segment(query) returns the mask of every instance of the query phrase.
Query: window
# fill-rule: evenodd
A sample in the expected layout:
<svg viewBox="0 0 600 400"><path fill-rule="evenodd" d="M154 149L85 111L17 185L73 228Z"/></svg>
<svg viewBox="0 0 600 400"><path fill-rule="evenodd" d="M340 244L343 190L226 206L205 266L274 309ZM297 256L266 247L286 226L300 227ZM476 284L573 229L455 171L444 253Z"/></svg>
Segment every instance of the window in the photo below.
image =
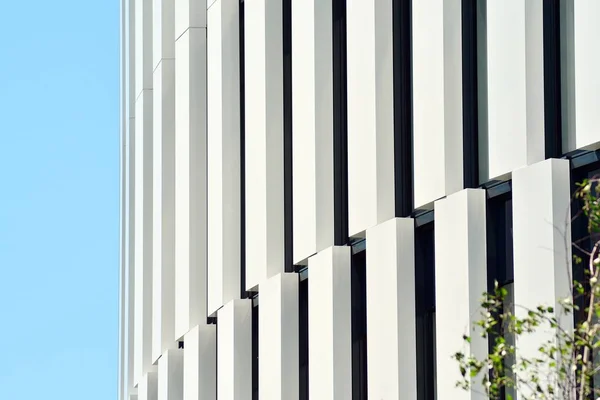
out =
<svg viewBox="0 0 600 400"><path fill-rule="evenodd" d="M252 375L252 400L259 400L259 310L258 305L252 307Z"/></svg>
<svg viewBox="0 0 600 400"><path fill-rule="evenodd" d="M239 57L240 79L240 195L240 205L241 209L240 214L240 268L241 298L246 298L250 295L246 291L246 262L245 257L246 251L245 230L246 232L245 219L246 221L245 212L245 63L244 59L245 55L244 20L244 1L240 0L239 7Z"/></svg>
<svg viewBox="0 0 600 400"><path fill-rule="evenodd" d="M283 112L284 178L284 219L285 267L285 272L294 272L293 259L293 175L292 121L292 33L291 0L282 0L283 62Z"/></svg>
<svg viewBox="0 0 600 400"><path fill-rule="evenodd" d="M478 38L477 15L477 6L478 0L462 0L462 67L463 117L463 180L465 188L475 188L479 186L478 128L478 73L478 61L477 56Z"/></svg>
<svg viewBox="0 0 600 400"><path fill-rule="evenodd" d="M545 136L545 158L560 157L562 154L562 134L561 95L561 87L560 20L560 0L545 0L543 3L543 41L544 63L544 114Z"/></svg>
<svg viewBox="0 0 600 400"><path fill-rule="evenodd" d="M514 281L513 253L512 214L512 194L509 192L500 195L489 200L487 206L487 262L488 290L493 293L494 287L494 282L496 279L501 287Z"/></svg>
<svg viewBox="0 0 600 400"><path fill-rule="evenodd" d="M412 89L411 32L411 0L393 0L393 70L394 122L394 154L395 164L394 168L395 190L395 215L401 217L409 216L413 212L412 151Z"/></svg>
<svg viewBox="0 0 600 400"><path fill-rule="evenodd" d="M486 221L487 227L487 263L488 291L494 293L495 280L502 287L507 290L507 295L504 300L503 311L514 313L514 267L513 252L512 193L508 191L488 200ZM507 331L507 324L497 326L496 334L504 337L508 345L515 345L515 336ZM513 357L507 357L505 364L505 372L514 377L510 369L517 360ZM513 388L503 388L499 397L503 399L510 395L515 398L516 394ZM494 343L494 338L490 336L489 343L490 352ZM504 190L510 190L510 183L503 183Z"/></svg>
<svg viewBox="0 0 600 400"><path fill-rule="evenodd" d="M582 258L582 262L578 264L573 263L573 279L584 284L585 287L589 287L588 279L585 275L585 270L589 260L589 254L593 247L594 243L600 239L597 235L590 235L587 229L587 220L582 213L582 202L579 200L572 202L572 222L571 231L573 247L572 251L572 255ZM585 179L600 178L600 163L594 163L575 170L572 176L572 192L574 193L578 189L577 184ZM587 298L579 297L574 299L580 310L574 313L575 322L581 321L585 319L585 310L584 310Z"/></svg>
<svg viewBox="0 0 600 400"><path fill-rule="evenodd" d="M573 261L573 279L583 284L587 294L589 289L589 278L585 273L586 267L589 261L589 255L594 245L600 238L600 233L590 234L587 229L587 220L582 213L582 203L580 200L572 201L571 207L572 219L571 229L572 243L573 243L572 252L573 257L580 257L583 261L578 264ZM598 157L597 153L592 152L583 154L582 159L588 157L591 162L573 170L571 180L572 190L573 194L578 188L577 184L585 179L600 178L600 161L597 161ZM578 296L574 298L574 302L579 308L574 314L574 324L584 321L587 316L585 312L586 304L589 304L589 296ZM594 388L600 387L600 376L595 376L593 384ZM596 354L594 358L594 363L597 363L598 355Z"/></svg>
<svg viewBox="0 0 600 400"><path fill-rule="evenodd" d="M435 257L434 234L434 225L433 221L416 228L415 237L415 280L417 359L417 400L436 400L436 356L435 337L436 333L435 318Z"/></svg>
<svg viewBox="0 0 600 400"><path fill-rule="evenodd" d="M299 400L308 400L309 378L309 335L308 326L309 322L308 315L308 279L300 280L299 287L299 367Z"/></svg>
<svg viewBox="0 0 600 400"><path fill-rule="evenodd" d="M352 344L352 386L353 400L367 400L367 332L366 309L366 251L362 251L352 256L351 275L351 296Z"/></svg>
<svg viewBox="0 0 600 400"><path fill-rule="evenodd" d="M333 69L333 124L334 158L334 240L336 245L346 245L348 240L348 206L347 183L347 84L346 29L346 0L332 0L332 45L333 53L332 57Z"/></svg>

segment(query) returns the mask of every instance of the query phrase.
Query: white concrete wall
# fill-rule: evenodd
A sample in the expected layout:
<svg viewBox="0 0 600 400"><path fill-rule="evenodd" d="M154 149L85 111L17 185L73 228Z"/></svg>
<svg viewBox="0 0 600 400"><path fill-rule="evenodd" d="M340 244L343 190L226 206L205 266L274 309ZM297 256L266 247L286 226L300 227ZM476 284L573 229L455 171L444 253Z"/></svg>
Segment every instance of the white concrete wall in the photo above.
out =
<svg viewBox="0 0 600 400"><path fill-rule="evenodd" d="M175 0L177 31L182 33L176 36L175 49L176 60L175 73L175 198L175 337L180 338L196 325L206 323L207 310L207 142L206 26L206 18L193 18L185 28L181 25L183 16L194 15L200 2L206 13L204 1L189 1Z"/></svg>
<svg viewBox="0 0 600 400"><path fill-rule="evenodd" d="M245 172L247 183L245 187L246 245L246 288L250 289L257 286L261 281L284 271L284 178L283 141L283 68L282 1L278 0L244 2L245 26L245 90Z"/></svg>
<svg viewBox="0 0 600 400"><path fill-rule="evenodd" d="M188 29L198 27L206 27L207 0L175 0L175 24L174 26L176 39L180 38Z"/></svg>
<svg viewBox="0 0 600 400"><path fill-rule="evenodd" d="M152 318L152 218L152 185L153 181L152 172L152 105L153 95L152 90L142 90L136 102L135 174L135 206L136 210L135 221L135 266L134 281L135 301L135 311L134 374L134 386L139 381L144 373L148 371L151 364Z"/></svg>
<svg viewBox="0 0 600 400"><path fill-rule="evenodd" d="M415 302L415 265L414 220L410 218L394 218L367 230L366 234L367 246L366 272L367 298L367 327L368 331L367 352L368 374L368 396L375 399L402 398L416 399L417 393Z"/></svg>
<svg viewBox="0 0 600 400"><path fill-rule="evenodd" d="M394 218L395 177L394 131L393 66L409 60L393 59L392 0L347 1L348 187L348 220L351 239L366 238L365 244L334 246L332 2L315 0L292 0L292 129L293 244L287 250L284 241L284 207L283 90L283 5L279 0L245 0L245 32L240 31L240 0L122 0L121 187L121 252L119 399L174 399L197 400L252 399L253 376L259 379L260 399L294 399L299 397L299 340L302 329L309 329L309 392L312 399L352 399L352 329L351 252L366 246L367 367L369 399L417 399L415 288L415 228L411 218ZM569 160L544 160L543 25L542 0L481 0L478 18L480 157L481 184L497 179L512 179L515 302L523 305L552 304L568 293L570 253L569 202L571 193ZM457 368L449 355L462 348L462 334L477 315L477 304L486 286L486 192L482 189L463 190L462 29L460 0L422 0L412 2L413 189L415 209L433 208L435 229L435 257L436 307L436 388L438 399L478 398L475 392L456 392ZM593 0L562 1L561 24L563 119L563 153L598 148L599 59L594 45L599 32L593 16L600 14L599 5ZM298 273L284 273L284 253L291 250L297 268L308 266L309 328L299 325ZM259 366L252 372L252 300L242 299L241 266L246 257L246 288L257 292L260 310L258 326ZM241 139L245 139L245 192L241 191ZM536 342L524 340L518 343L523 354L535 351ZM474 338L470 350L482 356L487 348ZM245 222L246 252L241 254L241 223ZM240 60L240 32L245 36L245 59ZM241 95L240 72L245 72L245 98ZM246 221L241 220L242 200L246 207ZM246 110L244 122L240 118L241 100Z"/></svg>
<svg viewBox="0 0 600 400"><path fill-rule="evenodd" d="M544 70L543 47L543 0L488 0L487 5L487 147L488 176L482 177L482 181L505 177L515 169L543 160L545 155L544 138Z"/></svg>
<svg viewBox="0 0 600 400"><path fill-rule="evenodd" d="M412 2L413 109L413 146L414 204L415 208L428 206L436 200L463 188L462 91L461 18L461 0L425 0Z"/></svg>
<svg viewBox="0 0 600 400"><path fill-rule="evenodd" d="M139 382L145 372L149 371L151 364L152 319L152 238L153 230L152 226L153 210L152 206L153 188L153 160L153 118L152 63L152 0L136 0L135 5L135 66L135 116L135 181L135 260L135 317L134 330L135 334L134 351L134 387Z"/></svg>
<svg viewBox="0 0 600 400"><path fill-rule="evenodd" d="M152 338L152 362L155 363L166 350L175 345L174 328L175 300L175 186L175 70L174 47L174 13L173 0L154 0L154 31L153 112L153 241Z"/></svg>
<svg viewBox="0 0 600 400"><path fill-rule="evenodd" d="M217 379L216 362L217 358L216 341L216 326L211 325L204 327L196 327L189 331L185 336L184 361L183 391L184 400L216 400Z"/></svg>
<svg viewBox="0 0 600 400"><path fill-rule="evenodd" d="M310 274L308 285L309 311L309 360L315 360L309 366L309 397L315 399L325 398L335 400L348 399L352 398L351 327L351 256L349 247L336 247L329 248L308 259Z"/></svg>
<svg viewBox="0 0 600 400"><path fill-rule="evenodd" d="M182 349L171 349L164 352L158 362L158 382L157 384L158 400L183 400L183 359L184 355Z"/></svg>
<svg viewBox="0 0 600 400"><path fill-rule="evenodd" d="M158 400L158 375L155 367L153 370L147 373L140 379L137 398L140 400Z"/></svg>
<svg viewBox="0 0 600 400"><path fill-rule="evenodd" d="M563 123L563 153L583 148L598 148L600 141L600 116L597 111L600 107L600 76L597 72L600 68L600 56L597 50L597 39L600 34L600 26L592 16L600 15L600 3L594 0L569 0L561 2L561 56Z"/></svg>
<svg viewBox="0 0 600 400"><path fill-rule="evenodd" d="M477 384L468 392L456 387L456 382L461 379L456 360L451 357L458 351L464 351L481 359L487 357L488 341L470 331L470 327L481 318L480 302L483 294L487 289L486 230L486 192L480 189L466 189L435 202L435 269L436 327L440 327L440 333L436 334L437 396L438 400L484 399L484 388ZM473 339L466 350L463 335L470 335Z"/></svg>
<svg viewBox="0 0 600 400"><path fill-rule="evenodd" d="M127 70L128 48L128 23L127 6L125 1L121 1L120 6L120 109L119 162L120 169L119 186L120 197L119 214L120 225L119 242L120 249L119 256L119 328L118 400L125 400L127 395L126 369L127 365L127 332L128 328L127 313L128 300L126 287L127 283L128 257L128 230L127 223L129 219L128 188L129 159L128 148L129 104L128 94L129 86Z"/></svg>
<svg viewBox="0 0 600 400"><path fill-rule="evenodd" d="M217 332L217 391L219 400L250 400L252 396L252 300L232 300L222 307L217 313L219 321Z"/></svg>
<svg viewBox="0 0 600 400"><path fill-rule="evenodd" d="M270 400L287 399L291 400L298 399L299 387L299 335L298 288L299 278L297 274L277 274L260 285L259 332L259 399Z"/></svg>
<svg viewBox="0 0 600 400"><path fill-rule="evenodd" d="M334 244L334 226L333 159L333 113L332 14L331 3L321 0L292 0L292 73L293 153L293 259L295 263L306 263L306 259L317 252Z"/></svg>
<svg viewBox="0 0 600 400"><path fill-rule="evenodd" d="M123 357L123 362L121 371L123 384L123 399L127 399L133 388L134 326L134 307L135 299L134 295L135 251L135 130L135 102L136 98L135 81L135 0L122 0L125 8L125 25L124 38L125 51L124 70L125 76L122 82L126 94L125 98L126 104L125 124L127 129L126 136L126 162L125 171L126 187L125 191L126 213L122 222L125 226L125 241L123 250L126 258L125 270L122 276L124 280L125 296L123 300L124 304L121 310L124 314L124 340L121 344Z"/></svg>
<svg viewBox="0 0 600 400"><path fill-rule="evenodd" d="M207 73L208 127L207 133L208 189L208 314L212 314L229 301L239 297L241 291L240 270L241 202L240 183L240 107L239 70L239 4L237 0L216 0L207 11L207 22L210 28L207 33Z"/></svg>
<svg viewBox="0 0 600 400"><path fill-rule="evenodd" d="M570 185L569 162L565 160L550 159L513 172L514 293L515 313L517 317L525 316L528 309L535 308L539 305L551 306L560 310L559 300L570 296L571 277ZM553 332L548 329L539 329L535 333L518 338L517 346L518 356L529 358L538 354L539 344L553 338ZM571 315L557 315L562 329L569 330L573 329L573 320Z"/></svg>
<svg viewBox="0 0 600 400"><path fill-rule="evenodd" d="M394 112L393 83L392 0L376 0L371 2L355 1L347 1L347 70L348 104L348 198L349 230L350 236L363 236L366 229L392 218L395 212L394 191Z"/></svg>

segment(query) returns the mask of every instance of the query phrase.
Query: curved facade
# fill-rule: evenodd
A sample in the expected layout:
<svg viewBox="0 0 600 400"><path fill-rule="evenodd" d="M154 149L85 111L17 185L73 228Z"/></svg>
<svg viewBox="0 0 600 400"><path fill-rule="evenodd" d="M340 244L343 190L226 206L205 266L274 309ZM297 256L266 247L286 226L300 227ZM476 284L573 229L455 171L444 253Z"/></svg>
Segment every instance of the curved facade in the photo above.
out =
<svg viewBox="0 0 600 400"><path fill-rule="evenodd" d="M497 280L519 305L551 304L570 291L572 241L585 235L585 228L570 220L579 205L570 201L575 182L600 172L600 57L596 46L600 33L600 1L587 0L122 0L121 270L119 400L330 400L370 399L447 400L478 398L454 387L459 375L451 355L463 348L462 335L477 314L479 297ZM488 342L472 340L470 352L485 355ZM536 341L520 343L519 351L536 351Z"/></svg>

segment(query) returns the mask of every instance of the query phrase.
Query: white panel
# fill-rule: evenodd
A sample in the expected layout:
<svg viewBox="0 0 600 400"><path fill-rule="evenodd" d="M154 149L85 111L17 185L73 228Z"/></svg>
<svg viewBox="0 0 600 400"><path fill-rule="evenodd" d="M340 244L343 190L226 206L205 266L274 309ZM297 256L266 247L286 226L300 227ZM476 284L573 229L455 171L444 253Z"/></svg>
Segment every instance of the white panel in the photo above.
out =
<svg viewBox="0 0 600 400"><path fill-rule="evenodd" d="M127 7L126 24L126 53L124 61L127 75L125 84L127 97L126 117L127 131L127 146L126 197L127 214L126 225L126 279L125 299L126 327L124 348L125 366L123 374L125 396L129 394L133 387L134 343L134 295L135 235L135 117L135 39L134 35L135 13L135 0L123 0Z"/></svg>
<svg viewBox="0 0 600 400"><path fill-rule="evenodd" d="M184 376L183 381L184 389L184 400L216 400L216 326L214 325L200 327L196 326L185 335L184 360Z"/></svg>
<svg viewBox="0 0 600 400"><path fill-rule="evenodd" d="M597 18L600 14L600 3L596 0L569 0L560 3L562 7L561 24L561 35L563 87L562 93L563 117L563 148L564 152L585 148L600 148L600 95L600 55L598 51L598 39L600 35L600 26L597 22Z"/></svg>
<svg viewBox="0 0 600 400"><path fill-rule="evenodd" d="M368 397L374 399L417 399L416 335L415 318L415 265L414 242L414 220L409 218L390 220L367 230L366 234L367 244L366 260L367 326L368 336L367 347Z"/></svg>
<svg viewBox="0 0 600 400"><path fill-rule="evenodd" d="M153 327L152 358L153 364L167 348L174 345L173 323L174 307L174 182L175 175L174 164L174 133L175 123L174 114L175 110L174 97L175 74L174 51L174 0L153 0L153 65L154 123L153 172L154 176L153 189L153 302Z"/></svg>
<svg viewBox="0 0 600 400"><path fill-rule="evenodd" d="M424 207L437 199L462 189L463 184L462 113L462 71L461 0L420 0L412 3L413 42L412 46L413 58L413 131L414 193L415 207Z"/></svg>
<svg viewBox="0 0 600 400"><path fill-rule="evenodd" d="M127 292L127 276L129 267L127 250L128 244L127 221L128 220L127 187L128 162L127 155L128 150L125 144L127 132L123 129L121 143L120 170L120 238L119 285L119 348L118 352L119 356L118 377L118 400L125 400L125 380L127 344L126 338L128 321L127 310L128 305Z"/></svg>
<svg viewBox="0 0 600 400"><path fill-rule="evenodd" d="M142 375L148 371L151 365L152 317L152 255L153 233L152 223L153 213L153 178L152 174L153 166L153 149L152 108L153 94L152 90L143 90L136 102L135 153L135 262L134 290L135 294L135 312L134 376L134 386L141 379Z"/></svg>
<svg viewBox="0 0 600 400"><path fill-rule="evenodd" d="M175 9L174 0L153 0L153 18L154 22L153 29L153 62L152 67L154 70L162 59L173 59L175 56Z"/></svg>
<svg viewBox="0 0 600 400"><path fill-rule="evenodd" d="M178 38L185 33L188 28L206 28L206 20L207 0L175 0L175 38Z"/></svg>
<svg viewBox="0 0 600 400"><path fill-rule="evenodd" d="M128 151L129 155L128 186L128 247L127 296L127 313L128 317L127 334L127 388L132 389L134 385L134 350L135 298L135 247L136 243L135 236L136 213L135 204L135 192L136 188L135 179L135 117L129 118L129 131L128 136L129 142ZM136 109L134 104L132 110ZM132 116L135 112L131 111Z"/></svg>
<svg viewBox="0 0 600 400"><path fill-rule="evenodd" d="M347 51L348 119L348 192L349 232L350 236L362 235L366 229L393 217L395 212L394 193L394 114L393 83L392 10L392 0L376 0L371 2L359 1L348 1L347 6Z"/></svg>
<svg viewBox="0 0 600 400"><path fill-rule="evenodd" d="M127 0L120 0L120 117L120 177L119 181L120 191L120 202L119 219L120 229L119 242L120 246L119 263L119 330L118 355L119 359L118 372L118 400L126 400L126 370L127 362L126 358L127 348L126 336L127 332L127 292L128 250L128 198L128 165L129 161L128 148L129 104L128 93L129 81L127 65L128 51L127 45L128 37L128 30Z"/></svg>
<svg viewBox="0 0 600 400"><path fill-rule="evenodd" d="M211 28L208 32L207 44L208 68L207 74L208 96L208 313L212 314L220 307L229 301L239 297L241 291L240 272L240 221L240 97L239 74L239 0L217 0L207 12L208 22Z"/></svg>
<svg viewBox="0 0 600 400"><path fill-rule="evenodd" d="M259 399L264 400L278 400L282 399L291 400L298 399L299 387L299 318L298 292L299 278L298 274L279 274L274 276L260 285L259 334Z"/></svg>
<svg viewBox="0 0 600 400"><path fill-rule="evenodd" d="M175 190L176 195L175 222L176 235L175 248L176 287L175 310L175 337L182 337L191 327L206 322L206 307L207 291L206 287L207 259L207 202L206 119L206 28L191 28L176 40L176 96L175 167L176 171Z"/></svg>
<svg viewBox="0 0 600 400"><path fill-rule="evenodd" d="M172 349L166 351L161 357L158 363L158 400L183 400L183 349Z"/></svg>
<svg viewBox="0 0 600 400"><path fill-rule="evenodd" d="M140 400L158 400L158 376L157 371L153 370L144 375L140 381L139 386L138 394L137 398Z"/></svg>
<svg viewBox="0 0 600 400"><path fill-rule="evenodd" d="M233 300L224 305L218 312L217 345L217 390L219 400L250 400L252 396L252 300Z"/></svg>
<svg viewBox="0 0 600 400"><path fill-rule="evenodd" d="M284 270L284 201L283 128L283 62L282 1L278 0L246 1L244 10L245 26L245 74L248 78L245 82L245 171L247 183L245 187L246 227L246 289L252 289L260 282Z"/></svg>
<svg viewBox="0 0 600 400"><path fill-rule="evenodd" d="M351 333L351 247L330 247L320 252L308 260L309 272L308 288L309 296L309 360L311 360L309 371L309 398L316 399L346 400L352 398L352 367L351 356L352 352Z"/></svg>
<svg viewBox="0 0 600 400"><path fill-rule="evenodd" d="M330 2L319 0L292 0L292 39L293 131L293 219L294 263L301 263L313 254L334 244L333 146L333 116L332 55L332 11Z"/></svg>
<svg viewBox="0 0 600 400"><path fill-rule="evenodd" d="M571 269L570 188L570 168L568 160L550 159L513 172L513 201L514 292L515 313L519 318L528 311L524 308L535 308L539 305L552 306L559 310L558 300L569 296L571 286L570 273ZM540 329L534 333L520 337L516 346L521 356L527 358L538 355L539 344L554 337L552 331ZM557 315L562 328L570 331L574 325L571 315Z"/></svg>
<svg viewBox="0 0 600 400"><path fill-rule="evenodd" d="M486 191L481 189L467 189L435 202L435 277L436 325L441 330L436 336L436 370L444 373L437 373L437 396L438 400L483 399L485 390L477 382L471 391L464 391L455 385L461 378L455 360L451 358L456 352L464 348L463 335L471 335L469 327L480 318L480 299L487 290L486 237ZM479 359L486 358L488 349L488 341L478 335L472 335L472 340L466 352L474 355Z"/></svg>
<svg viewBox="0 0 600 400"><path fill-rule="evenodd" d="M152 360L154 363L166 349L175 345L174 321L175 307L175 172L175 60L169 59L163 59L154 71L154 94L153 167L153 307L153 331Z"/></svg>
<svg viewBox="0 0 600 400"><path fill-rule="evenodd" d="M162 294L163 288L168 292L168 267L163 268L163 261L168 265L169 236L165 234L164 241L162 235L163 213L163 191L162 184L168 177L163 175L163 144L162 118L163 103L162 86L162 67L160 63L154 72L153 91L154 98L153 105L153 118L154 122L153 131L153 218L152 222L153 236L152 255L153 259L152 270L152 336L152 363L154 364L162 353L163 326L163 305L168 306L168 296L164 295L164 303ZM167 314L169 310L165 308L164 317L169 318ZM163 282L163 272L167 280L167 282ZM163 250L167 253L163 259ZM165 208L166 215L170 211ZM167 192L164 197L169 197Z"/></svg>
<svg viewBox="0 0 600 400"><path fill-rule="evenodd" d="M151 89L153 77L152 75L153 67L153 47L152 43L153 31L152 27L153 19L152 6L154 0L135 0L135 33L134 37L135 43L135 96L138 97L143 89Z"/></svg>
<svg viewBox="0 0 600 400"><path fill-rule="evenodd" d="M544 159L545 155L544 136L544 79L543 56L543 0L488 0L487 5L487 110L488 129L487 136L489 177L482 177L482 181L502 177L516 169Z"/></svg>

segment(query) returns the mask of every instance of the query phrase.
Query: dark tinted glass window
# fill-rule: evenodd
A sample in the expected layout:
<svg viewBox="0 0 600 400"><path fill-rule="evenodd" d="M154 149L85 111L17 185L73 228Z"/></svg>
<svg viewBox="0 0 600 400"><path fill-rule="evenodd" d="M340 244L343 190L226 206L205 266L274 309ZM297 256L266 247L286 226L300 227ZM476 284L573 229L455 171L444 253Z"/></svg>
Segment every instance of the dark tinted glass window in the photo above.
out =
<svg viewBox="0 0 600 400"><path fill-rule="evenodd" d="M500 286L513 282L514 278L513 265L513 247L512 198L511 193L507 193L489 200L487 206L487 238L488 290L493 291L495 279L499 282Z"/></svg>
<svg viewBox="0 0 600 400"><path fill-rule="evenodd" d="M259 310L258 305L253 307L252 308L252 400L259 400Z"/></svg>
<svg viewBox="0 0 600 400"><path fill-rule="evenodd" d="M352 256L351 281L352 305L352 376L353 400L363 400L367 399L367 334L366 311L366 251L362 251Z"/></svg>
<svg viewBox="0 0 600 400"><path fill-rule="evenodd" d="M479 182L478 113L478 56L477 52L478 46L477 7L478 0L462 0L462 16L461 20L462 40L462 77L463 111L463 162L464 166L463 175L464 187L471 188L478 187Z"/></svg>
<svg viewBox="0 0 600 400"><path fill-rule="evenodd" d="M580 199L572 202L572 220L571 231L573 247L572 250L572 255L581 259L580 263L573 262L573 279L584 284L585 289L589 289L589 277L586 276L585 271L589 261L589 255L595 243L600 239L600 234L588 231L588 221L582 210L583 203ZM572 177L572 192L574 193L578 188L577 183L581 183L585 179L596 179L600 178L600 163L593 163L591 165L575 170ZM585 306L588 302L589 298L578 296L574 299L575 304L579 306L579 310L574 313L575 323L582 321L586 318L585 310Z"/></svg>
<svg viewBox="0 0 600 400"><path fill-rule="evenodd" d="M499 285L507 290L508 294L504 300L503 312L509 312L514 313L513 280L514 282L513 253L512 193L508 192L488 200L487 207L487 263L488 291L493 293L496 280ZM507 324L498 324L495 332L488 340L490 351L495 341L495 334L504 337L509 345L515 345L515 336L507 331ZM513 389L501 388L500 399L505 399L509 393L514 398L515 394ZM515 362L514 357L508 357L505 364L506 372L510 374L510 369Z"/></svg>
<svg viewBox="0 0 600 400"><path fill-rule="evenodd" d="M561 61L560 24L561 4L560 0L545 0L543 3L543 41L544 63L544 115L545 137L545 158L558 157L562 156L562 149L561 86Z"/></svg>
<svg viewBox="0 0 600 400"><path fill-rule="evenodd" d="M416 321L417 357L417 379L418 391L417 396L418 400L434 400L436 396L436 386L435 382L436 372L435 337L436 332L435 319L435 257L434 234L434 223L432 222L415 229L415 275Z"/></svg>
<svg viewBox="0 0 600 400"><path fill-rule="evenodd" d="M307 279L299 283L299 340L299 400L308 400L309 368L309 352L308 315L308 279Z"/></svg>
<svg viewBox="0 0 600 400"><path fill-rule="evenodd" d="M346 0L332 0L332 46L333 52L332 56L333 68L333 123L334 157L334 229L336 245L347 245L348 238L347 177L347 73L346 38Z"/></svg>
<svg viewBox="0 0 600 400"><path fill-rule="evenodd" d="M395 190L395 210L396 216L403 217L409 216L413 210L413 195L412 144L412 73L411 50L412 39L411 22L411 8L412 0L393 0L393 76L394 84L393 88L394 98L394 154L395 164L394 168Z"/></svg>
<svg viewBox="0 0 600 400"><path fill-rule="evenodd" d="M284 205L285 225L284 233L285 239L285 268L286 272L294 272L293 259L293 194L292 190L293 186L292 159L292 54L292 39L291 0L282 0L283 60L283 97L284 163L284 195L285 201Z"/></svg>
<svg viewBox="0 0 600 400"><path fill-rule="evenodd" d="M239 44L240 90L240 178L241 176L240 185L240 215L240 251L241 257L240 268L241 298L247 298L249 294L246 291L246 265L245 261L246 247L245 235L246 231L245 222L245 166L245 59L245 38L244 34L245 24L245 8L243 0L240 0L239 7Z"/></svg>

